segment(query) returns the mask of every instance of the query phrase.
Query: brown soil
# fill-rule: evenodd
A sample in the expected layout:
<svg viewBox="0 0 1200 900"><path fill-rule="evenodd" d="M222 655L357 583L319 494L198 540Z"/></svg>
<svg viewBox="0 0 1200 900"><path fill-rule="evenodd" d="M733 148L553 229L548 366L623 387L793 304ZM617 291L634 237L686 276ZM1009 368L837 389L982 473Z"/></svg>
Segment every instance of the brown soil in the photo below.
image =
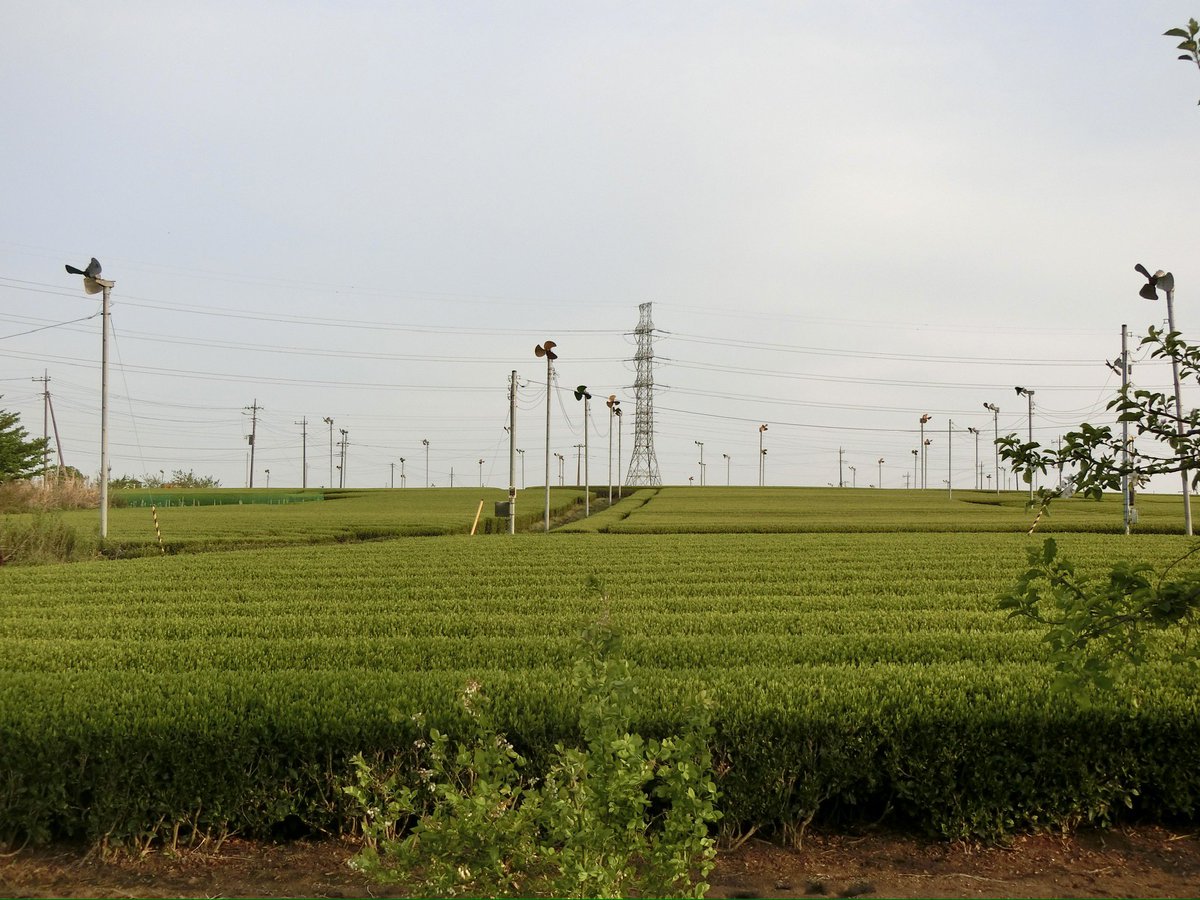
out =
<svg viewBox="0 0 1200 900"><path fill-rule="evenodd" d="M717 898L784 897L1193 897L1200 893L1200 833L1177 833L1157 826L1105 832L1083 832L1071 837L1045 835L1018 837L1006 848L931 842L883 832L856 836L816 833L807 836L802 849L794 850L756 840L720 855L709 896ZM63 848L22 850L0 858L0 897L403 897L403 891L369 883L346 865L356 848L352 842L335 840L275 844L230 840L215 852L203 849L176 854L156 852L137 858L100 858L98 854Z"/></svg>

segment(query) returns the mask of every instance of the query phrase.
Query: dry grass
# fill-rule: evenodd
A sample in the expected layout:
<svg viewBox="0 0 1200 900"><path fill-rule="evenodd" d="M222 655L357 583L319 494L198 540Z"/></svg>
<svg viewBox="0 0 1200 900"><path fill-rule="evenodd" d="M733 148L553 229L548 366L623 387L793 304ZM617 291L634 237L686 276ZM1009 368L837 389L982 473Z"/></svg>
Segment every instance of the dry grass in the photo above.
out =
<svg viewBox="0 0 1200 900"><path fill-rule="evenodd" d="M59 480L49 479L44 485L23 480L0 483L0 513L40 512L66 509L99 508L99 488L81 479L64 478Z"/></svg>
<svg viewBox="0 0 1200 900"><path fill-rule="evenodd" d="M81 543L75 530L62 522L55 512L59 510L99 507L99 488L78 479L51 480L44 485L21 481L0 483L0 530L0 565L64 562L87 555L91 550Z"/></svg>

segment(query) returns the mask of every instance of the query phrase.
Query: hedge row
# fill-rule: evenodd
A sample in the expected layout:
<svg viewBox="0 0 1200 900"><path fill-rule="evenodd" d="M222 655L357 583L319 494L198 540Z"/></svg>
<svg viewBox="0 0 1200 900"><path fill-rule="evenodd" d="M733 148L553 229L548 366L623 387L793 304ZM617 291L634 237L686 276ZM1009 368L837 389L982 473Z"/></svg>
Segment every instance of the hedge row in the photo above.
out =
<svg viewBox="0 0 1200 900"><path fill-rule="evenodd" d="M703 686L715 696L722 805L728 826L793 827L814 818L873 819L885 811L944 837L993 836L1017 829L1109 820L1126 810L1155 817L1196 817L1200 800L1200 716L1193 690L1164 669L1149 671L1141 704L1076 707L1046 695L1046 671L1037 666L949 663L924 666L811 666L643 672L641 733L663 735L679 727L677 712ZM353 826L340 788L351 754L401 755L417 736L416 712L430 725L453 734L463 725L455 697L469 678L482 682L500 724L537 765L557 742L575 735L577 703L566 690L566 672L548 668L542 671L280 671L264 674L205 671L168 675L133 671L7 674L0 689L0 836L41 842L62 837L117 842L226 828L266 836L283 823L334 833Z"/></svg>

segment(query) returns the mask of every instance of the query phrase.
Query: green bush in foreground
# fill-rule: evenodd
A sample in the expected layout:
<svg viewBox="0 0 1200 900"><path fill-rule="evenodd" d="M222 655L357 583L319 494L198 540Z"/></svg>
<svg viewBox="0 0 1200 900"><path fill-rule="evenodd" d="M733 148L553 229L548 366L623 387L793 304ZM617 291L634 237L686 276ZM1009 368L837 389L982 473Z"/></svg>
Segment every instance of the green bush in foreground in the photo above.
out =
<svg viewBox="0 0 1200 900"><path fill-rule="evenodd" d="M579 721L584 747L569 748L559 742L541 785L520 772L526 761L494 726L477 682L469 682L462 699L473 730L469 741L453 744L448 736L431 728L429 745L419 739L413 751L428 760L416 788L406 786L399 775L382 776L359 755L354 758L358 783L343 789L359 804L367 846L353 864L379 881L402 882L424 895L623 897L633 889L647 896L704 896L716 847L708 826L719 819L709 746L713 736L707 700L702 696L681 735L650 741L630 732L635 687L627 660L618 657L619 636L603 623L585 632L571 683L580 696Z"/></svg>

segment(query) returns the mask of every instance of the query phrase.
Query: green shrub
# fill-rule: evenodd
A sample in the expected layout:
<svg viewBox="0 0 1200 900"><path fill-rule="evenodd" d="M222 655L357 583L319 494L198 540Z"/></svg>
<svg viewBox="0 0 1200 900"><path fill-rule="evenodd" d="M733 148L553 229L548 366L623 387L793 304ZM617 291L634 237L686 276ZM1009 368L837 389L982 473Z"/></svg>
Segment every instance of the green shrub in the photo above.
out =
<svg viewBox="0 0 1200 900"><path fill-rule="evenodd" d="M422 894L439 895L623 897L633 890L648 896L703 896L716 854L708 826L719 819L709 744L713 736L707 701L701 696L682 735L651 741L630 732L635 688L627 661L618 656L619 636L604 624L586 631L572 679L580 701L579 725L584 746L570 748L559 742L541 786L521 772L527 761L495 727L477 682L469 682L461 700L471 725L470 739L456 743L435 728L413 748L424 759L416 787L405 784L395 768L381 774L359 755L354 758L357 783L343 789L359 804L367 846L353 864L379 881L402 882Z"/></svg>

